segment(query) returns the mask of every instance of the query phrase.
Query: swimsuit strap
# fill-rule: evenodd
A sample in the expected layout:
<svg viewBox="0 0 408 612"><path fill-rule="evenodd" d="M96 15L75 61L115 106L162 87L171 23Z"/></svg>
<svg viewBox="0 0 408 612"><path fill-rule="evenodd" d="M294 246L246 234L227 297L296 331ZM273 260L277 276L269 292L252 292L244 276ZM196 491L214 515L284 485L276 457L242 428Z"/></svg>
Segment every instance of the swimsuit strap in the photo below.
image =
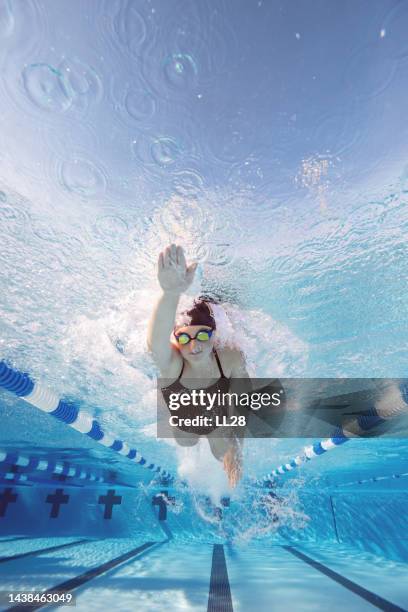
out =
<svg viewBox="0 0 408 612"><path fill-rule="evenodd" d="M224 374L222 368L218 355L214 347L213 351L215 355L218 366L220 370L221 376L223 378L227 378Z"/></svg>
<svg viewBox="0 0 408 612"><path fill-rule="evenodd" d="M182 369L177 380L180 380L184 370L184 359L182 360L183 362Z"/></svg>
<svg viewBox="0 0 408 612"><path fill-rule="evenodd" d="M222 378L227 378L224 374L222 368L218 355L214 347L213 350L221 375ZM184 369L184 359L181 372L177 380L180 380L182 376Z"/></svg>

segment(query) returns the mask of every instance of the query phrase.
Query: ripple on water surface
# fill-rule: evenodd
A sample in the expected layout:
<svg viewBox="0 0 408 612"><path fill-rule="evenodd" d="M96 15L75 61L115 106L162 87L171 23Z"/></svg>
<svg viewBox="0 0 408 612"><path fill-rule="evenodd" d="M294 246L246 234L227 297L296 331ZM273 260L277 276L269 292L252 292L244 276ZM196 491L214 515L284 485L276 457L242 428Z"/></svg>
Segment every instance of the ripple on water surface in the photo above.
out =
<svg viewBox="0 0 408 612"><path fill-rule="evenodd" d="M85 198L94 198L99 197L104 194L107 184L107 174L100 164L87 159L75 158L74 159L66 160L59 162L57 169L57 174L60 185L67 190Z"/></svg>
<svg viewBox="0 0 408 612"><path fill-rule="evenodd" d="M155 115L157 106L157 99L154 94L141 84L127 84L124 88L122 83L116 83L113 80L112 84L111 97L114 101L114 108L121 121L128 125L141 125L145 126Z"/></svg>
<svg viewBox="0 0 408 612"><path fill-rule="evenodd" d="M406 60L408 56L408 44L406 32L408 21L408 4L405 2L398 2L389 10L381 22L383 38L381 41L385 50L392 58L400 60Z"/></svg>
<svg viewBox="0 0 408 612"><path fill-rule="evenodd" d="M131 0L119 1L113 1L110 0L105 3L105 9L104 13L109 16L107 21L108 25L108 32L114 44L117 44L121 50L134 56L138 56L147 37L151 33L147 16L147 6L137 5Z"/></svg>
<svg viewBox="0 0 408 612"><path fill-rule="evenodd" d="M345 71L344 81L350 95L359 100L377 97L389 87L395 75L397 67L397 61L387 56L384 50L383 40L380 40L366 44L355 51L349 59L348 65Z"/></svg>
<svg viewBox="0 0 408 612"><path fill-rule="evenodd" d="M0 35L2 39L7 44L8 66L10 68L10 61L18 56L25 57L32 57L36 55L45 38L48 34L48 26L46 12L42 6L37 2L32 0L24 0L24 2L14 2L11 0L4 0L0 6ZM3 52L0 49L0 60Z"/></svg>
<svg viewBox="0 0 408 612"><path fill-rule="evenodd" d="M73 97L66 75L57 68L45 63L29 64L23 71L22 76L25 92L28 99L36 109L53 113L62 113L67 111L73 103Z"/></svg>
<svg viewBox="0 0 408 612"><path fill-rule="evenodd" d="M34 116L40 113L45 124L54 127L55 115L62 115L73 111L83 113L96 106L101 100L103 93L103 83L102 78L96 69L75 57L65 57L62 61L52 64L44 62L26 64L21 73L22 89L12 87L12 81L8 80L7 84L12 101L29 115Z"/></svg>

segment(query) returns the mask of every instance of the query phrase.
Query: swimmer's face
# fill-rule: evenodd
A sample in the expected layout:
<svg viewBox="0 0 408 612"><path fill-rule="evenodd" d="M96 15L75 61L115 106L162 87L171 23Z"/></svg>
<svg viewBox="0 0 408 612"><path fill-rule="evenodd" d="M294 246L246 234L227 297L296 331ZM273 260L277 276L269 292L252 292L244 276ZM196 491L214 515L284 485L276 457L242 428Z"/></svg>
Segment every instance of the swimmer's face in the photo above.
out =
<svg viewBox="0 0 408 612"><path fill-rule="evenodd" d="M214 329L212 335L208 341L201 341L197 339L190 340L190 341L187 345L176 344L183 358L190 362L204 361L209 358L214 346L214 339L216 332ZM180 327L175 330L177 334L184 333L188 333L190 337L194 338L199 330L211 330L211 327L204 325L191 325Z"/></svg>

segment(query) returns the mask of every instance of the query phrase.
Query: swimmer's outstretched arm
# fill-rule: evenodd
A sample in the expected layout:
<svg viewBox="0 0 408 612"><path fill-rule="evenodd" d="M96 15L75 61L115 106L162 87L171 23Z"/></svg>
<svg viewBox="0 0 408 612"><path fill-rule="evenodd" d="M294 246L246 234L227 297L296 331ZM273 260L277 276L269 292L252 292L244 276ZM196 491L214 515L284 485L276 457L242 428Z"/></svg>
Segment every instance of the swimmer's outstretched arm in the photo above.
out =
<svg viewBox="0 0 408 612"><path fill-rule="evenodd" d="M147 338L147 346L160 370L164 370L170 366L171 360L175 357L176 350L172 348L169 339L175 320L178 303L181 295L191 284L198 264L194 263L187 267L185 256L182 247L172 244L159 254L158 263L158 279L163 292L154 308L148 327Z"/></svg>

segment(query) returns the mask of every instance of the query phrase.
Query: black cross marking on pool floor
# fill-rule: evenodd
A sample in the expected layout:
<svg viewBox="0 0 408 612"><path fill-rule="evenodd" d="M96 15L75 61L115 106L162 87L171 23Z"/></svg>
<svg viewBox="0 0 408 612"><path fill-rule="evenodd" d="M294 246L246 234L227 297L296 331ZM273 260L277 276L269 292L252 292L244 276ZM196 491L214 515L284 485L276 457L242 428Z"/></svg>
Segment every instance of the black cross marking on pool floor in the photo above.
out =
<svg viewBox="0 0 408 612"><path fill-rule="evenodd" d="M122 496L115 495L115 489L111 489L107 491L107 495L99 496L98 503L105 504L104 519L112 519L112 509L114 505L120 505L122 500Z"/></svg>
<svg viewBox="0 0 408 612"><path fill-rule="evenodd" d="M69 495L63 493L63 489L56 489L55 493L51 495L51 494L47 496L46 501L48 503L52 503L52 506L50 514L50 518L56 518L59 516L59 512L61 504L67 504L69 499Z"/></svg>
<svg viewBox="0 0 408 612"><path fill-rule="evenodd" d="M12 488L8 486L0 495L0 517L4 517L9 503L15 503L17 499L18 495L12 493Z"/></svg>

